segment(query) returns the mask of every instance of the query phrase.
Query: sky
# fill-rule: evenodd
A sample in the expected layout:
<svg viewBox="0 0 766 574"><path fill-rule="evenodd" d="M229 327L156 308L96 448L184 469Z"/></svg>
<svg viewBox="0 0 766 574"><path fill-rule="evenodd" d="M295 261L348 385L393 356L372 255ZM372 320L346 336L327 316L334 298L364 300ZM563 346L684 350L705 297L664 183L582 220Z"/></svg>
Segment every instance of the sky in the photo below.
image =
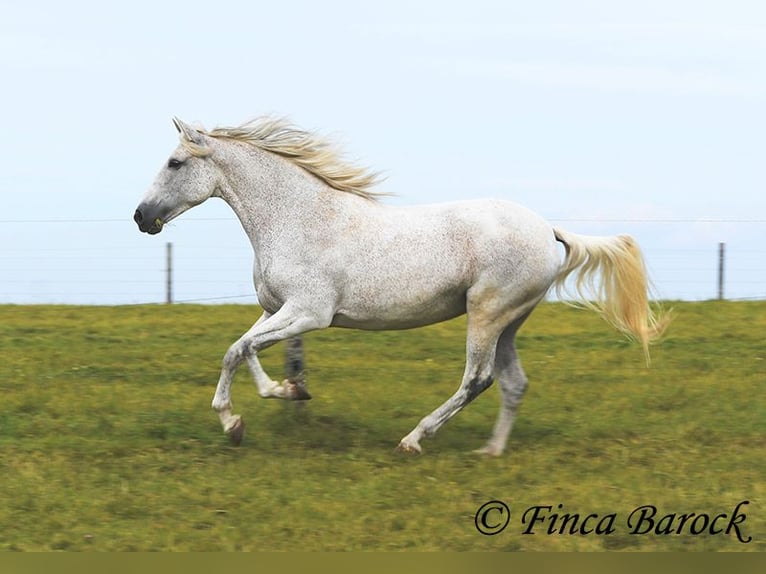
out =
<svg viewBox="0 0 766 574"><path fill-rule="evenodd" d="M255 303L250 245L229 208L216 198L192 209L155 236L140 234L132 220L133 210L178 141L171 117L208 127L235 125L264 114L284 115L301 127L325 133L340 142L349 157L386 175L379 189L396 195L388 203L404 205L489 197L509 199L530 207L555 224L580 234L632 233L643 248L659 298L696 300L716 298L719 242L726 243L725 296L766 299L766 172L763 159L766 141L766 3L759 1L483 1L301 1L69 2L0 1L0 102L3 120L0 160L0 303L134 304L165 301L165 243L173 243L173 296L175 301Z"/></svg>

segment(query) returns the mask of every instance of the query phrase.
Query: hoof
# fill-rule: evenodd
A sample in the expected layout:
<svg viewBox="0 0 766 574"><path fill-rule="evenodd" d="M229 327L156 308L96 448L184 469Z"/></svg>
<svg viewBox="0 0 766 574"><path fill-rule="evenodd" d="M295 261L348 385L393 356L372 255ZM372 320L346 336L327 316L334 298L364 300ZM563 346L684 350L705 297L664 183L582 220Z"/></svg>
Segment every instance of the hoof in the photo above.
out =
<svg viewBox="0 0 766 574"><path fill-rule="evenodd" d="M406 443L403 441L398 444L395 450L398 452L408 454L421 454L422 450L419 444L414 444Z"/></svg>
<svg viewBox="0 0 766 574"><path fill-rule="evenodd" d="M308 400L312 398L306 387L305 381L301 380L295 382L287 379L282 383L285 390L285 398L289 400L301 401Z"/></svg>
<svg viewBox="0 0 766 574"><path fill-rule="evenodd" d="M472 451L473 454L484 456L488 456L497 457L501 455L502 451L488 445L486 446Z"/></svg>
<svg viewBox="0 0 766 574"><path fill-rule="evenodd" d="M239 446L244 436L245 432L245 424L239 416L233 426L226 431L226 435L228 436L231 443L235 446Z"/></svg>

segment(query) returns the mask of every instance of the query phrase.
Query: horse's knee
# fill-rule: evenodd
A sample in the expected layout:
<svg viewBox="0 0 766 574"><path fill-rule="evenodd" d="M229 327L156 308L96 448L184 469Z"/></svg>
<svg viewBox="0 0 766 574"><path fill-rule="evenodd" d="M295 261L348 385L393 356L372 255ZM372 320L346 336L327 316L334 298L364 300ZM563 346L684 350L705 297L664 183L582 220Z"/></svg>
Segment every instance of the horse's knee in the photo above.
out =
<svg viewBox="0 0 766 574"><path fill-rule="evenodd" d="M224 356L222 361L224 369L234 369L245 359L246 353L246 345L240 341L230 346Z"/></svg>

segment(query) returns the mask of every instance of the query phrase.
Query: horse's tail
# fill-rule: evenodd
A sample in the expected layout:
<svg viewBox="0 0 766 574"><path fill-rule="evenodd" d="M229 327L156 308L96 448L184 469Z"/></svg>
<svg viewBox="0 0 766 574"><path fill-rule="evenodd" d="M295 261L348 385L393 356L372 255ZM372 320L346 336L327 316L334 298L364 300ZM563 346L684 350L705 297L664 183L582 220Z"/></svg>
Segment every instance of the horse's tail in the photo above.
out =
<svg viewBox="0 0 766 574"><path fill-rule="evenodd" d="M650 285L641 251L633 238L627 234L610 237L600 237L579 235L554 228L555 237L566 247L566 256L561 269L554 281L557 292L565 300L573 296L576 301L600 314L608 323L642 344L647 361L649 361L649 345L662 334L669 321L669 315L653 311L649 303ZM567 289L566 280L574 271L578 271L573 290Z"/></svg>

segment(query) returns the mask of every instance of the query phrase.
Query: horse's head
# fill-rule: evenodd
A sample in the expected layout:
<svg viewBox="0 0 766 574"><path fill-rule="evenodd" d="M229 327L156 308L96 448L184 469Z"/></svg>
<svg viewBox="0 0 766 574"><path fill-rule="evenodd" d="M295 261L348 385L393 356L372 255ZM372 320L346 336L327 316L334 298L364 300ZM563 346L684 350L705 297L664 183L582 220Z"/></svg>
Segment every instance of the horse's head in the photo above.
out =
<svg viewBox="0 0 766 574"><path fill-rule="evenodd" d="M222 174L211 159L214 142L212 138L175 118L173 122L180 135L180 143L156 177L152 185L138 206L134 214L134 220L138 225L140 231L155 234L160 232L165 224L190 208L201 203L213 195L221 183Z"/></svg>

